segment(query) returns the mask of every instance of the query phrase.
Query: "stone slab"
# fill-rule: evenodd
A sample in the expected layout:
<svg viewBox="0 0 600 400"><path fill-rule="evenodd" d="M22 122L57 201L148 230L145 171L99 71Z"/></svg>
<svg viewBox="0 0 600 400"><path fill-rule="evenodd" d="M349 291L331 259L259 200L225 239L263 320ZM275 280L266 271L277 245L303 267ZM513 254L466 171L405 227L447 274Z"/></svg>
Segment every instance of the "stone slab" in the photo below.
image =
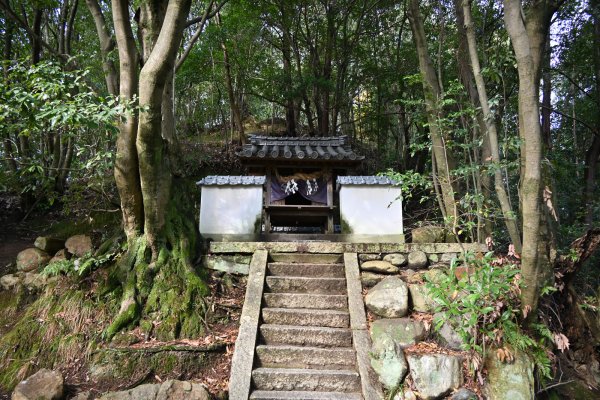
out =
<svg viewBox="0 0 600 400"><path fill-rule="evenodd" d="M203 263L206 267L206 268L227 273L233 274L248 275L250 266L251 258L250 256L236 255L211 255L203 257Z"/></svg>
<svg viewBox="0 0 600 400"><path fill-rule="evenodd" d="M360 378L357 372L350 370L324 370L302 369L272 368L259 368L252 371L252 379L256 388L260 390L289 390L312 391L324 391L355 392L360 390Z"/></svg>
<svg viewBox="0 0 600 400"><path fill-rule="evenodd" d="M358 393L346 393L326 392L304 391L259 391L257 390L252 393L249 400L279 400L277 399L285 400L361 400L364 398Z"/></svg>
<svg viewBox="0 0 600 400"><path fill-rule="evenodd" d="M479 243L466 243L462 244L454 243L396 243L392 242L368 243L332 242L320 241L301 241L297 242L210 242L210 253L239 253L250 254L257 250L261 249L281 253L322 253L339 254L348 252L353 253L407 253L411 251L420 250L428 254L433 253L460 253L464 250L474 252L487 252L487 245Z"/></svg>
<svg viewBox="0 0 600 400"><path fill-rule="evenodd" d="M282 308L294 308L317 309L346 310L348 309L347 295L308 294L298 293L264 293L264 302L267 307Z"/></svg>
<svg viewBox="0 0 600 400"><path fill-rule="evenodd" d="M261 324L260 329L261 339L268 345L274 345L281 344L302 346L329 347L352 347L352 335L350 329L338 328L317 327L265 324Z"/></svg>
<svg viewBox="0 0 600 400"><path fill-rule="evenodd" d="M349 313L345 311L318 309L286 308L263 308L262 313L263 321L268 324L292 325L303 326L317 326L341 328L348 328L350 324L349 321Z"/></svg>
<svg viewBox="0 0 600 400"><path fill-rule="evenodd" d="M329 294L345 294L346 290L346 281L342 278L322 278L300 277L292 277L268 276L266 279L266 285L270 292L300 293Z"/></svg>
<svg viewBox="0 0 600 400"><path fill-rule="evenodd" d="M232 360L229 385L229 399L234 400L247 400L250 394L251 375L258 329L262 296L265 278L268 253L266 250L257 250L254 254L251 261L245 299L240 320L240 327Z"/></svg>
<svg viewBox="0 0 600 400"><path fill-rule="evenodd" d="M260 367L310 368L329 369L352 369L356 363L355 351L351 348L328 348L297 346L279 345L275 346L261 345L256 348L257 359Z"/></svg>
<svg viewBox="0 0 600 400"><path fill-rule="evenodd" d="M336 263L280 263L276 262L274 263L269 263L268 268L269 274L275 276L280 276L313 277L325 277L344 278L344 265Z"/></svg>

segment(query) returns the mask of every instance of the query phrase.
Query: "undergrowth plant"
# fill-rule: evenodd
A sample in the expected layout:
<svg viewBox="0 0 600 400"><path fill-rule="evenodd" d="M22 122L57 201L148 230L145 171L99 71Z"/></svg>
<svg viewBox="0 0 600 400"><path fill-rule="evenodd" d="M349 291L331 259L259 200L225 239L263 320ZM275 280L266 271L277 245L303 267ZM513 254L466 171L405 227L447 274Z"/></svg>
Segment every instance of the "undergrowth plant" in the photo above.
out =
<svg viewBox="0 0 600 400"><path fill-rule="evenodd" d="M486 355L492 349L501 361L512 361L515 350L526 352L531 356L540 374L546 378L551 378L551 361L547 345L553 341L553 333L543 324L530 324L531 332L525 331L519 324L524 317L520 300L521 288L523 284L519 266L507 258L495 257L491 251L483 256L465 255L464 266L467 272L457 271L460 261L454 259L451 264L449 274L427 282L427 287L437 304L436 311L441 313L442 317L434 320L434 330L439 331L445 322L451 323L463 342L464 350L475 352L476 356L472 363L475 370L479 370Z"/></svg>

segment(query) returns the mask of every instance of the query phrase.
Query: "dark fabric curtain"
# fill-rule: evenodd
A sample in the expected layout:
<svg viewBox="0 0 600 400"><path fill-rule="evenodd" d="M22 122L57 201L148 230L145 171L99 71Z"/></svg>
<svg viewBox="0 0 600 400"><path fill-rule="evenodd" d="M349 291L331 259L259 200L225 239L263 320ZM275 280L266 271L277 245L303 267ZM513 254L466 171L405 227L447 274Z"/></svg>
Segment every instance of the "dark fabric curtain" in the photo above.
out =
<svg viewBox="0 0 600 400"><path fill-rule="evenodd" d="M310 201L321 204L327 204L327 186L326 181L322 178L318 178L316 181L316 191L315 188L315 180L310 180L308 184L306 180L297 180L296 183L298 187L298 191L302 197ZM293 193L287 194L285 192L286 183L281 183L272 178L271 183L271 202L278 201L287 197ZM311 194L308 194L309 183L312 189Z"/></svg>

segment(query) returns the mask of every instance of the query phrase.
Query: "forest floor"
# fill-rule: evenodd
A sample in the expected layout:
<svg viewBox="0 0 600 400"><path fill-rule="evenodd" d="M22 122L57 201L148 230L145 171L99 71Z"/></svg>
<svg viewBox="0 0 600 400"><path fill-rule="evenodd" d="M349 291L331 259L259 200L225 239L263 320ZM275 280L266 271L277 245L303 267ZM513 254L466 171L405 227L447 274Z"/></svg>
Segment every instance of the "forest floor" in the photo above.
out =
<svg viewBox="0 0 600 400"><path fill-rule="evenodd" d="M142 351L149 349L151 353L153 348L172 345L183 346L209 346L215 344L220 345L219 350L207 352L202 363L190 369L183 375L173 374L162 376L153 373L141 378L132 376L130 379L96 382L91 378L89 362L78 360L53 367L63 372L68 398L79 392L90 391L95 395L109 391L124 390L143 383L159 383L168 379L179 379L200 382L206 386L214 398L222 398L227 389L233 347L237 336L245 290L245 278L226 276L211 274L208 281L211 289L211 296L205 299L208 305L209 311L205 317L206 321L204 334L198 338L165 343L154 340L145 340L139 330L134 329L131 334L139 336L134 344L129 345L131 350ZM33 246L36 237L50 232L64 238L77 233L86 233L94 237L104 231L117 229L119 213L108 215L94 215L90 217L66 217L59 212L50 212L38 215L31 215L24 221L16 203L12 199L0 196L0 208L6 211L0 215L0 276L16 271L15 261L19 252ZM0 389L0 400L8 400L11 394ZM0 327L0 336L9 331L13 324ZM11 319L16 322L27 306ZM119 349L127 350L127 346Z"/></svg>

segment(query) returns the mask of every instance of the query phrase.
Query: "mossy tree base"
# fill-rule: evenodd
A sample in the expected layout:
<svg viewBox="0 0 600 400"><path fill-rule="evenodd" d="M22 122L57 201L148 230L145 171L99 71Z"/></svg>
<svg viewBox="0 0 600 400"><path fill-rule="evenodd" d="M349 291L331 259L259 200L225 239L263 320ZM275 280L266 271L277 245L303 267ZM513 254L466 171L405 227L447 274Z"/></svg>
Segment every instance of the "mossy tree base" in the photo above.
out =
<svg viewBox="0 0 600 400"><path fill-rule="evenodd" d="M146 336L152 336L160 340L172 340L178 338L196 338L204 332L204 316L207 309L203 298L209 294L209 289L203 278L192 266L192 260L196 251L197 235L193 215L193 203L188 194L189 188L182 182L174 181L172 194L165 225L164 239L158 248L152 251L144 234L129 240L127 253L121 259L119 269L120 279L123 284L123 295L120 312L105 332L107 339L113 338L116 333L129 326L139 325Z"/></svg>

